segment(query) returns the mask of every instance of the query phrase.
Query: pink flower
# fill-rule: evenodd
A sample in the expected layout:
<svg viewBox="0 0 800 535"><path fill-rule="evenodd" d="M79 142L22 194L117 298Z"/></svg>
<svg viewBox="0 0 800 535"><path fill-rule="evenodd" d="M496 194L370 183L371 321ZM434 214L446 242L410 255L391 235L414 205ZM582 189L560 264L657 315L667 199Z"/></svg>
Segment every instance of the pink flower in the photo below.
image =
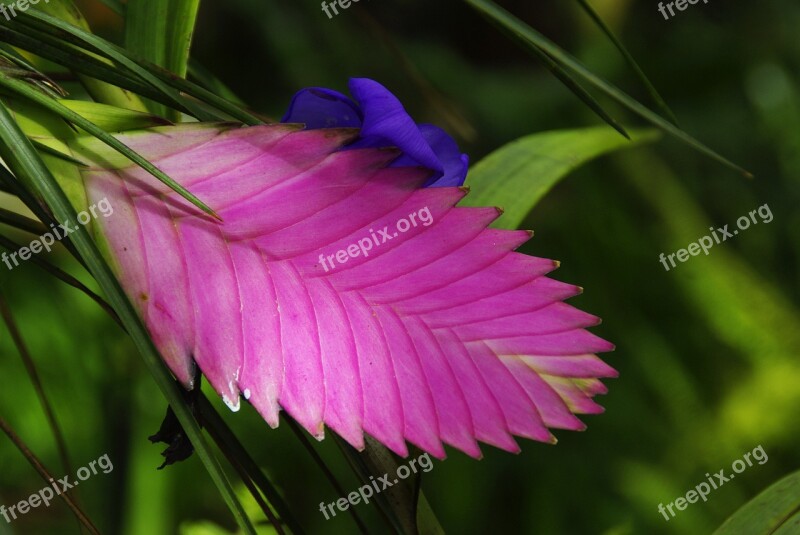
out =
<svg viewBox="0 0 800 535"><path fill-rule="evenodd" d="M138 308L164 358L178 379L191 389L196 364L233 411L245 397L272 427L282 408L319 439L326 425L360 449L365 431L402 456L407 454L407 441L440 458L445 456L443 442L479 458L478 440L509 451L519 451L513 435L548 442L555 441L548 428L581 429L585 426L572 413L601 413L592 396L606 391L598 378L616 376L616 372L593 354L612 350L612 345L585 330L599 319L561 302L581 289L546 277L557 263L513 252L531 237L528 232L486 228L500 213L497 209L456 207L467 191L458 187L423 188L432 171L419 167L388 167L400 154L398 150L369 148L340 150L360 135L355 129L302 130L287 124L232 129L218 125L190 124L119 136L217 211L224 222L212 220L137 167L117 161L100 142L84 140L80 158L99 162L83 172L90 204L106 197L114 207L114 216L97 220L110 257L126 292Z"/></svg>

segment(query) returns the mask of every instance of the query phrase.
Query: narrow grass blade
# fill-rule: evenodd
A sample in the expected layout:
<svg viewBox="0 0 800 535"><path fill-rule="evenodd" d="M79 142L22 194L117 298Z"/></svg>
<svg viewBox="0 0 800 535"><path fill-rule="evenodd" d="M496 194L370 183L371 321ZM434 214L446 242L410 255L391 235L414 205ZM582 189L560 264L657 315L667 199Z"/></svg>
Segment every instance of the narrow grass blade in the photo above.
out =
<svg viewBox="0 0 800 535"><path fill-rule="evenodd" d="M169 105L178 109L186 109L188 113L200 120L207 121L224 120L225 118L213 113L198 105L195 101L180 94L177 90L206 103L246 124L261 124L263 121L232 103L166 70L133 56L123 49L90 33L86 32L39 11L32 9L16 19L22 23L12 25L19 32L24 33L26 29L55 35L101 55L121 65L132 72L149 86L157 90L161 97L169 101ZM0 25L7 24L0 19Z"/></svg>
<svg viewBox="0 0 800 535"><path fill-rule="evenodd" d="M135 61L121 48L91 33L67 23L57 18L35 9L31 9L21 14L11 23L13 27L26 26L41 30L56 29L59 36L81 46L86 47L123 66L130 70L169 99L172 103L190 110L191 114L200 120L207 121L220 119L210 114L191 100L181 96L178 92L142 67Z"/></svg>
<svg viewBox="0 0 800 535"><path fill-rule="evenodd" d="M241 529L248 535L255 535L256 531L244 511L228 479L208 445L190 408L182 396L169 371L154 346L147 331L103 257L84 226L78 226L73 239L76 247L122 322L137 348L154 379L172 408L182 427ZM13 119L6 106L0 102L0 155L13 172L26 175L28 180L35 185L39 194L44 198L58 220L64 222L75 221L76 214L68 199L33 147Z"/></svg>
<svg viewBox="0 0 800 535"><path fill-rule="evenodd" d="M145 104L138 96L120 87L84 76L78 76L80 82L94 101L141 111L147 111ZM60 0L56 2L41 2L36 5L36 9L61 21L65 24L82 30L86 32L91 32L88 22L81 12L72 0ZM19 10L24 13L27 8Z"/></svg>
<svg viewBox="0 0 800 535"><path fill-rule="evenodd" d="M142 63L143 67L148 69L167 83L173 86L179 90L227 114L231 117L248 125L264 124L263 120L243 109L239 106L221 97L210 91L174 74L162 69Z"/></svg>
<svg viewBox="0 0 800 535"><path fill-rule="evenodd" d="M159 116L95 102L66 99L60 99L59 103L82 116L107 132L118 132L130 130L136 130L169 125L173 123Z"/></svg>
<svg viewBox="0 0 800 535"><path fill-rule="evenodd" d="M169 13L171 0L140 0L129 5L126 11L125 24L125 49L130 52L157 65L166 66L166 56L169 46L170 34L174 29L168 26ZM148 101L148 107L157 115L168 116L175 121L180 113L173 110L169 111L162 105Z"/></svg>
<svg viewBox="0 0 800 535"><path fill-rule="evenodd" d="M207 90L214 94L218 95L235 106L243 106L244 102L220 79L197 61L190 58L188 69L188 75L199 84L199 87Z"/></svg>
<svg viewBox="0 0 800 535"><path fill-rule="evenodd" d="M173 101L129 72L117 68L101 61L83 50L70 46L65 46L49 34L31 28L21 27L27 31L23 33L0 24L0 41L4 42L68 68L73 71L117 86L163 104L172 104L175 108L185 113L190 114L189 110L182 106L175 105Z"/></svg>
<svg viewBox="0 0 800 535"><path fill-rule="evenodd" d="M244 103L225 85L204 67L187 55L188 61L188 67L185 72L180 68L171 68L173 72L181 74L185 77L187 73L203 85L199 86L189 83L181 83L176 88L215 107L221 111L228 113L231 117L251 125L264 123L261 119L244 111L241 107ZM120 17L125 17L127 10L125 5L118 0L99 0ZM144 63L140 63L144 68L148 68L163 80L174 85L178 83L165 74L154 71L152 67ZM199 91L202 89L208 90L208 92ZM189 0L188 4L195 0ZM199 0L195 3L199 4Z"/></svg>
<svg viewBox="0 0 800 535"><path fill-rule="evenodd" d="M266 497L258 487L250 476L244 465L237 456L233 452L231 448L227 447L221 434L217 433L217 428L214 426L206 426L209 434L225 456L226 458L239 475L241 480L250 494L257 503L271 525L278 535L286 535L281 519L277 518L273 512L270 506L265 499Z"/></svg>
<svg viewBox="0 0 800 535"><path fill-rule="evenodd" d="M62 98L67 96L67 92L48 76L42 72L34 65L20 54L12 47L5 44L0 44L0 54L9 61L27 71L28 75L39 79L42 86L47 88L54 92L57 96Z"/></svg>
<svg viewBox="0 0 800 535"><path fill-rule="evenodd" d="M282 520L287 525L294 535L303 535L304 531L274 485L267 477L225 423L223 419L217 412L209 400L201 393L198 397L199 410L206 427L213 430L215 438L220 449L226 450L233 454L243 466L251 480L255 483L276 511Z"/></svg>
<svg viewBox="0 0 800 535"><path fill-rule="evenodd" d="M347 493L338 481L333 473L327 466L322 458L310 442L304 430L297 424L295 420L287 415L285 420L290 428L306 450L311 456L326 477L338 496L346 496ZM348 509L356 525L361 533L365 534L369 533L368 529L354 509L352 507Z"/></svg>
<svg viewBox="0 0 800 535"><path fill-rule="evenodd" d="M397 533L411 535L443 535L444 531L429 504L419 485L420 481L418 476L414 481L409 479L395 485L388 491L377 494L372 498L384 519ZM368 485L373 477L396 474L399 467L398 462L390 450L369 436L365 437L366 448L360 453L338 436L334 435L337 444L355 473L363 483Z"/></svg>
<svg viewBox="0 0 800 535"><path fill-rule="evenodd" d="M48 471L41 462L14 431L4 419L0 415L0 428L29 462L48 486L54 478ZM85 527L90 534L97 535L100 533L88 517L74 501L67 491L58 495L67 505L72 511L81 524Z"/></svg>
<svg viewBox="0 0 800 535"><path fill-rule="evenodd" d="M613 85L594 74L572 56L551 41L519 19L490 0L463 0L468 4L519 42L530 48L538 48L548 53L552 58L563 66L567 67L590 84L623 106L656 126L702 153L749 178L753 175L703 144L659 115L650 110Z"/></svg>
<svg viewBox="0 0 800 535"><path fill-rule="evenodd" d="M84 130L119 152L138 165L175 191L188 201L213 217L219 219L215 212L192 194L185 188L176 182L140 155L90 121L55 100L40 93L23 82L4 76L0 73L0 85L17 94L42 106Z"/></svg>
<svg viewBox="0 0 800 535"><path fill-rule="evenodd" d="M564 69L548 54L543 50L535 46L530 49L538 57L557 79L558 79L596 114L610 126L627 139L631 139L629 135L621 125L607 113L595 99Z"/></svg>
<svg viewBox="0 0 800 535"><path fill-rule="evenodd" d="M23 187L11 173L4 167L0 165L0 181L9 193L19 198L33 214L37 216L41 222L47 225L55 225L57 222L53 217L43 206L36 197ZM87 267L68 237L61 241L67 249L81 264L83 267Z"/></svg>
<svg viewBox="0 0 800 535"><path fill-rule="evenodd" d="M38 266L66 284L82 292L94 301L105 311L109 314L112 319L124 329L124 327L116 313L104 299L91 290L78 280L69 274L38 256L32 256L30 260L33 264ZM6 237L0 234L0 246L11 252L18 251L21 245ZM0 214L0 222L10 224L5 218L3 214Z"/></svg>
<svg viewBox="0 0 800 535"><path fill-rule="evenodd" d="M87 166L87 164L75 158L70 155L65 154L53 148L34 139L30 139L31 143L39 150L42 152L58 158L78 166L85 167Z"/></svg>
<svg viewBox="0 0 800 535"><path fill-rule="evenodd" d="M127 9L125 19L125 48L135 56L148 61L169 71L180 77L186 76L190 46L200 0L140 0L130 4ZM160 115L166 115L168 111L159 106L153 110ZM180 119L176 111L170 114L173 119Z"/></svg>
<svg viewBox="0 0 800 535"><path fill-rule="evenodd" d="M7 190L17 197L39 218L42 223L49 224L55 224L56 220L47 212L36 198L19 183L15 177L8 172L4 166L0 166L0 180L5 186Z"/></svg>
<svg viewBox="0 0 800 535"><path fill-rule="evenodd" d="M354 473L363 484L370 484L371 470L359 453L349 444L338 436L334 434L334 439ZM388 526L391 526L394 531L399 534L406 534L402 521L397 517L386 496L380 493L372 498L373 502L377 507L379 512Z"/></svg>
<svg viewBox="0 0 800 535"><path fill-rule="evenodd" d="M25 343L4 295L0 291L0 313L6 325L12 340L22 360L27 374L36 393L55 441L63 472L69 474L74 472L70 461L65 438L52 406L46 394L33 358ZM79 501L78 489L74 489L70 492L74 495L76 506ZM79 517L77 522L82 523Z"/></svg>
<svg viewBox="0 0 800 535"><path fill-rule="evenodd" d="M229 461L240 476L241 480L261 509L270 524L275 531L277 535L286 535L281 520L275 516L265 498L251 479L247 477L247 473L236 457L225 451L223 451Z"/></svg>
<svg viewBox="0 0 800 535"><path fill-rule="evenodd" d="M73 472L66 443L63 432L44 388L36 365L13 316L4 294L0 290L0 315L5 323L14 344L22 360L33 387L38 397L47 421L53 435L63 470L67 473Z"/></svg>
<svg viewBox="0 0 800 535"><path fill-rule="evenodd" d="M677 126L678 122L676 117L663 98L638 64L620 40L616 36L590 4L588 0L577 0L587 14L616 47L626 62L639 79L649 94L654 103L668 120Z"/></svg>
<svg viewBox="0 0 800 535"><path fill-rule="evenodd" d="M49 231L50 229L40 222L4 208L0 208L0 223L5 224L17 229L39 236Z"/></svg>

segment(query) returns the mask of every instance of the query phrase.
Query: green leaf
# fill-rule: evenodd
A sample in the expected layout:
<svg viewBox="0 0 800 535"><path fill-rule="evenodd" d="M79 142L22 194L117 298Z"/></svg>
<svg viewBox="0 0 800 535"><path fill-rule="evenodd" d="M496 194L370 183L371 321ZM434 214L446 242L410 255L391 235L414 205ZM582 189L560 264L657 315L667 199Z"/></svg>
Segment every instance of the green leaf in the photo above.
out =
<svg viewBox="0 0 800 535"><path fill-rule="evenodd" d="M583 129L563 130L538 133L518 139L498 149L473 166L467 178L467 184L473 191L463 200L466 205L479 206L494 205L503 207L505 213L498 223L506 228L517 228L542 197L565 176L584 163L598 156L617 150L636 146L658 139L658 133L654 131L632 131L632 140L628 141L605 127L595 127Z"/></svg>
<svg viewBox="0 0 800 535"><path fill-rule="evenodd" d="M225 84L194 59L188 56L188 66L185 72L180 68L172 68L173 72L180 73L185 77L187 73L202 84L203 88L213 92L202 96L197 90L201 88L191 84L182 84L178 89L185 92L210 104L215 104L217 108L224 111L248 124L262 124L261 120L243 111L237 107L244 104ZM126 7L118 0L99 0L115 13L124 18L126 13ZM199 0L195 1L185 1L186 6L182 6L178 11L188 9L193 2L199 6ZM162 77L169 84L171 79ZM142 64L143 68L149 68L146 64ZM197 5L192 9L197 10ZM176 46L180 43L176 42Z"/></svg>
<svg viewBox="0 0 800 535"><path fill-rule="evenodd" d="M790 535L800 532L800 470L773 484L751 501L736 512L715 531L713 535Z"/></svg>
<svg viewBox="0 0 800 535"><path fill-rule="evenodd" d="M445 531L439 522L432 508L424 494L420 491L417 506L417 517L416 521L419 535L444 535Z"/></svg>
<svg viewBox="0 0 800 535"><path fill-rule="evenodd" d="M139 0L129 5L125 19L125 41L127 50L145 60L162 67L180 77L185 77L187 72L189 52L200 0ZM164 110L159 107L153 110L160 114L164 114Z"/></svg>
<svg viewBox="0 0 800 535"><path fill-rule="evenodd" d="M247 517L227 477L211 451L190 408L186 402L149 336L146 328L139 318L130 302L84 226L78 225L72 236L73 243L128 332L159 387L162 391L208 472L229 507L241 529L248 535L255 535L256 531ZM35 185L37 192L46 202L58 221L69 224L77 218L75 211L64 193L29 141L13 119L5 105L0 102L0 155L15 175L24 175L29 182Z"/></svg>
<svg viewBox="0 0 800 535"><path fill-rule="evenodd" d="M535 57L539 59L552 74L597 115L610 126L619 132L624 138L629 138L628 134L621 124L608 114L591 94L575 80L571 73L567 70L553 57L544 49L544 48L533 43L528 49ZM499 23L495 20L491 21L502 31L508 33L514 38L516 34L507 26Z"/></svg>
<svg viewBox="0 0 800 535"><path fill-rule="evenodd" d="M140 0L129 3L126 13L125 22L125 48L134 54L179 76L185 77L187 72L190 47L200 1L196 0Z"/></svg>
<svg viewBox="0 0 800 535"><path fill-rule="evenodd" d="M126 14L125 23L125 48L140 57L162 67L166 66L166 58L168 45L167 24L171 0L138 0L129 4Z"/></svg>
<svg viewBox="0 0 800 535"><path fill-rule="evenodd" d="M526 47L541 49L562 65L566 67L612 99L649 122L704 154L747 177L752 177L752 174L733 163L644 106L612 84L597 76L567 52L522 21L490 0L463 0L492 22L498 25Z"/></svg>
<svg viewBox="0 0 800 535"><path fill-rule="evenodd" d="M438 535L444 532L426 499L420 487L421 481L421 473L415 471L411 476L396 483L389 489L383 492L396 518L400 521L405 533L425 535ZM400 466L398 459L389 449L370 437L365 438L366 447L360 455L373 475L397 474ZM408 460L415 458L413 452L409 454Z"/></svg>
<svg viewBox="0 0 800 535"><path fill-rule="evenodd" d="M140 155L96 125L62 104L58 101L40 93L25 83L0 74L0 85L40 105L68 121L80 127L90 134L122 154L178 193L188 201L213 217L218 218L214 211L197 198L184 187L176 182Z"/></svg>
<svg viewBox="0 0 800 535"><path fill-rule="evenodd" d="M166 69L182 77L186 77L191 43L200 2L200 0L171 0L168 27L170 28L169 37L169 47L166 53Z"/></svg>

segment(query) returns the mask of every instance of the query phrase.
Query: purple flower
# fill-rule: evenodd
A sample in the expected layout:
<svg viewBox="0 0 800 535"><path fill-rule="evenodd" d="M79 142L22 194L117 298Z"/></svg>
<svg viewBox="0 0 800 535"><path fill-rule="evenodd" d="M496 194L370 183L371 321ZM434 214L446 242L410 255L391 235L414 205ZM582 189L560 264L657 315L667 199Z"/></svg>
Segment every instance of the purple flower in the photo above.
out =
<svg viewBox="0 0 800 535"><path fill-rule="evenodd" d="M426 187L461 186L467 174L469 157L461 152L455 140L439 127L429 124L416 124L397 98L387 89L376 81L365 78L352 78L349 83L349 89L356 101L334 90L323 88L307 88L296 93L282 122L303 123L310 129L342 127L361 127L361 136L349 148L397 146L404 154L394 162L393 166L423 166L436 172L426 183Z"/></svg>

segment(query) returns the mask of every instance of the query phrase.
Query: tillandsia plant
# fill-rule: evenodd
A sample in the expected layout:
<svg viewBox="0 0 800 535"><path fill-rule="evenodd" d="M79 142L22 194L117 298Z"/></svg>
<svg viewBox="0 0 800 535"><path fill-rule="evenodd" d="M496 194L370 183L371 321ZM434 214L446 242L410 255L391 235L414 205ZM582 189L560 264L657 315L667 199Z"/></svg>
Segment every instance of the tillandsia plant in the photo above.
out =
<svg viewBox="0 0 800 535"><path fill-rule="evenodd" d="M415 123L399 100L377 80L352 78L349 96L327 88L302 88L291 101L281 122L268 121L212 91L217 81L188 82L190 42L198 1L173 0L105 2L123 16L127 34L124 48L95 36L70 0L59 0L24 9L0 23L0 152L9 171L0 171L4 190L23 201L38 221L4 213L4 223L35 230L51 228L96 280L106 298L91 294L132 337L172 408L156 439L169 443L168 464L197 452L245 532L254 532L252 523L201 432L204 425L277 531L303 532L302 523L199 390L203 377L234 412L246 401L274 428L284 412L314 438L323 439L328 428L344 440L342 447L365 481L388 471L397 458L410 456L409 445L442 460L447 456L445 444L480 459L479 441L513 453L521 450L514 436L555 444L554 429L581 430L586 426L576 415L603 412L593 398L607 391L601 380L618 374L595 354L610 351L613 345L586 330L600 320L563 302L582 289L547 276L559 263L515 252L533 233L515 228L546 191L583 159L654 138L651 132L627 132L607 115L569 73L570 60L528 28L515 34L572 90L632 143L608 128L534 135L499 150L472 168L457 142L439 126ZM376 502L398 532L440 530L419 489ZM714 155L671 124L605 83L596 84L657 126ZM530 149L547 139L570 151L568 163L539 169L543 158ZM73 100L45 67L55 64L83 85L88 99ZM466 2L511 30L520 24L491 2ZM522 181L536 181L537 194L522 198L516 191ZM11 251L11 261L25 260L32 252ZM71 277L49 266L63 280L78 285ZM142 22L159 20L162 32Z"/></svg>
<svg viewBox="0 0 800 535"><path fill-rule="evenodd" d="M599 320L560 302L580 289L544 277L558 265L550 260L528 257L512 251L530 238L529 232L485 228L502 213L494 208L461 208L456 205L468 191L459 187L467 168L453 141L437 131L427 138L388 91L369 79L351 81L363 107L341 115L364 115L362 128L309 128L299 124L235 127L198 123L125 134L118 138L215 209L219 220L207 215L93 138L79 138L71 144L71 156L90 164L79 170L89 204L108 199L118 215L100 220L98 238L107 243L107 258L173 373L188 390L193 387L195 364L231 408L238 411L241 393L273 427L278 425L281 407L316 438L323 438L326 424L359 450L364 448L364 431L400 455L407 456L406 440L440 458L445 457L442 441L480 458L477 439L516 452L512 434L543 441L555 441L547 427L583 428L571 412L598 412L590 397L604 389L596 379L616 374L593 354L610 350L612 346L584 330ZM319 113L326 121L338 111L296 101L289 116Z"/></svg>

